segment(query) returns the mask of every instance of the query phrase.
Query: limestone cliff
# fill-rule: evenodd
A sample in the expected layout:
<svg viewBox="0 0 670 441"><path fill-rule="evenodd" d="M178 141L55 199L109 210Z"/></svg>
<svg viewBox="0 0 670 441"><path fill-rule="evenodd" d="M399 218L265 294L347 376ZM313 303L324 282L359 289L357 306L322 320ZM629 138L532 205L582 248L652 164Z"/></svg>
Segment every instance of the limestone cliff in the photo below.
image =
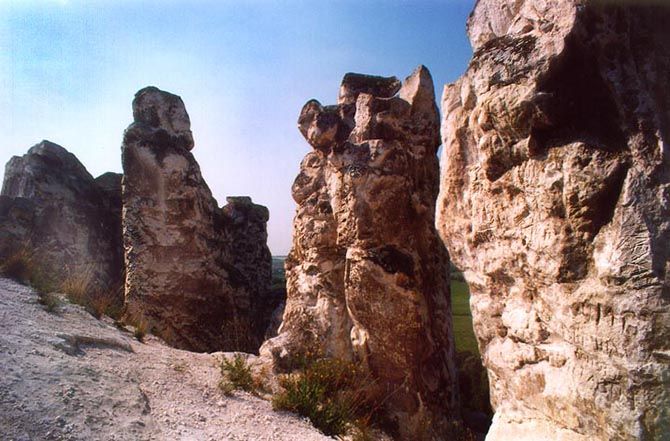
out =
<svg viewBox="0 0 670 441"><path fill-rule="evenodd" d="M304 106L299 119L299 129L313 148L305 157L292 188L293 197L298 205L293 227L293 245L287 260L287 304L279 336L265 343L261 350L261 356L272 360L276 369L285 368L291 359L306 349L325 355L359 362L389 394L382 410L392 432L400 439L413 440L422 428L439 439L454 414L456 396L450 309L447 277L448 257L434 227L434 212L439 180L436 152L439 142L439 116L434 100L432 79L427 69L421 66L402 83L394 78L347 74L342 82L337 106L323 106L313 99Z"/></svg>
<svg viewBox="0 0 670 441"><path fill-rule="evenodd" d="M489 376L496 415L487 440L669 440L670 426L670 261L670 163L668 147L670 124L670 57L669 8L658 2L629 3L562 0L479 0L467 27L475 51L465 76L445 88L443 98L443 167L437 225L456 265L463 269L470 287L474 327Z"/></svg>

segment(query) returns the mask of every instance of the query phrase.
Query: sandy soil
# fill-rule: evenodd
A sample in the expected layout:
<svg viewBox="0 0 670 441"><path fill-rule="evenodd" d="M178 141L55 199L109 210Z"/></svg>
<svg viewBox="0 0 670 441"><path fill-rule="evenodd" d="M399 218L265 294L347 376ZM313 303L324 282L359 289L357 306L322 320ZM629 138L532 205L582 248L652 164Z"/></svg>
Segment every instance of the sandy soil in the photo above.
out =
<svg viewBox="0 0 670 441"><path fill-rule="evenodd" d="M117 329L110 319L97 320L78 306L65 303L54 313L49 313L38 302L37 294L29 288L0 278L0 437L3 441L96 440L244 440L265 441L296 440L305 441L330 440L297 416L272 411L270 403L243 392L236 392L230 397L224 396L217 387L220 376L218 365L222 356L231 354L199 354L170 348L154 337L147 337L143 343L138 342L131 333Z"/></svg>

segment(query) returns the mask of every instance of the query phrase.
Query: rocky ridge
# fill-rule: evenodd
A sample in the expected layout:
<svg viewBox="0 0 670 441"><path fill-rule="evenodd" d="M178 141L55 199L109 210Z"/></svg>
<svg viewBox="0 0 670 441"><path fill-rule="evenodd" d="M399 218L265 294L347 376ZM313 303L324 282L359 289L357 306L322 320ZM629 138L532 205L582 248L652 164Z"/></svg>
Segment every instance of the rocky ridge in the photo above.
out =
<svg viewBox="0 0 670 441"><path fill-rule="evenodd" d="M253 203L250 197L239 196L226 198L227 203L222 209L225 225L226 234L230 242L232 264L239 272L245 281L245 285L249 287L249 295L247 299L240 299L237 306L243 309L243 314L250 318L253 337L257 348L263 340L275 309L284 298L275 298L270 289L272 274L272 257L267 244L267 223L269 219L269 211L266 207Z"/></svg>

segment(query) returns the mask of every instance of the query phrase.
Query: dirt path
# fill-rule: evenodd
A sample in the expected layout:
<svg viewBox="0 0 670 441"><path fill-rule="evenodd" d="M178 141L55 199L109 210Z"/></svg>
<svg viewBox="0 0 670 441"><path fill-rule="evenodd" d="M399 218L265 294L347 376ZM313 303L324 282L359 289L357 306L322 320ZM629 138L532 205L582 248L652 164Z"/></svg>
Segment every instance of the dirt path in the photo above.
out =
<svg viewBox="0 0 670 441"><path fill-rule="evenodd" d="M0 438L4 441L93 440L194 440L313 441L330 440L304 421L290 414L273 412L269 403L242 392L226 397L216 388L220 377L218 362L223 354L198 354L169 348L155 337L147 337L145 345L136 341L131 334L117 329L109 319L97 320L78 306L64 303L57 313L48 313L37 301L37 294L30 289L6 279L0 279Z"/></svg>

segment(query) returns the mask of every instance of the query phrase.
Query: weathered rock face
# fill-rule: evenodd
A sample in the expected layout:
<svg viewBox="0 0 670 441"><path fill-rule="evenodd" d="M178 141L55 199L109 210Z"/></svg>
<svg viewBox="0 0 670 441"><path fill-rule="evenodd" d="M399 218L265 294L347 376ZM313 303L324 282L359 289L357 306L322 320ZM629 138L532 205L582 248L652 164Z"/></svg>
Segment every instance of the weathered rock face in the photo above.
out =
<svg viewBox="0 0 670 441"><path fill-rule="evenodd" d="M305 105L299 118L299 128L314 150L306 155L292 189L293 196L298 205L293 234L293 246L286 262L288 298L280 335L264 344L260 355L273 360L275 368L282 369L286 360L308 348L332 357L358 361L369 371L374 379L391 391L384 412L396 436L402 439L414 439L420 427L432 424L435 436L440 436L455 407L453 344L447 275L448 257L434 227L434 210L439 178L436 151L439 144L439 116L434 100L432 80L426 68L420 67L402 83L395 79L346 74L341 87L337 106L324 106L313 100Z"/></svg>
<svg viewBox="0 0 670 441"><path fill-rule="evenodd" d="M670 19L668 7L646 3L636 6L574 1L514 1L480 0L467 24L475 53L465 76L445 88L443 100L443 167L437 224L455 263L464 270L470 286L475 330L490 379L495 418L487 440L666 440L670 431L670 293L669 286L670 195L669 130L670 33L664 31Z"/></svg>
<svg viewBox="0 0 670 441"><path fill-rule="evenodd" d="M272 273L272 259L270 251L267 245L267 222L269 218L269 212L267 208L261 205L254 204L250 197L227 197L227 204L222 209L226 227L226 233L232 246L230 253L232 260L232 264L238 271L248 289L242 292L250 296L245 299L240 299L237 303L243 314L251 319L254 337L258 345L262 342L271 319L272 313L282 299L273 298L270 288Z"/></svg>
<svg viewBox="0 0 670 441"><path fill-rule="evenodd" d="M154 331L175 347L201 351L212 351L225 349L253 350L257 342L250 340L250 319L245 315L250 303L250 293L244 274L234 266L230 255L233 245L226 233L225 219L203 178L196 160L190 152L194 145L188 116L181 98L153 87L139 90L133 102L134 122L125 130L123 146L123 228L126 268L126 306L129 317L138 321L145 320Z"/></svg>
<svg viewBox="0 0 670 441"><path fill-rule="evenodd" d="M0 212L0 227L2 239L2 258L22 247L32 255L35 262L55 282L61 282L70 277L90 277L94 287L113 290L122 281L123 261L120 246L120 213L112 208L113 200L120 199L120 187L103 189L76 158L62 147L48 141L42 141L21 157L13 157L6 165Z"/></svg>
<svg viewBox="0 0 670 441"><path fill-rule="evenodd" d="M4 261L16 253L23 252L29 243L33 224L35 221L35 204L28 199L24 198L15 198L3 195L0 195L0 260Z"/></svg>

